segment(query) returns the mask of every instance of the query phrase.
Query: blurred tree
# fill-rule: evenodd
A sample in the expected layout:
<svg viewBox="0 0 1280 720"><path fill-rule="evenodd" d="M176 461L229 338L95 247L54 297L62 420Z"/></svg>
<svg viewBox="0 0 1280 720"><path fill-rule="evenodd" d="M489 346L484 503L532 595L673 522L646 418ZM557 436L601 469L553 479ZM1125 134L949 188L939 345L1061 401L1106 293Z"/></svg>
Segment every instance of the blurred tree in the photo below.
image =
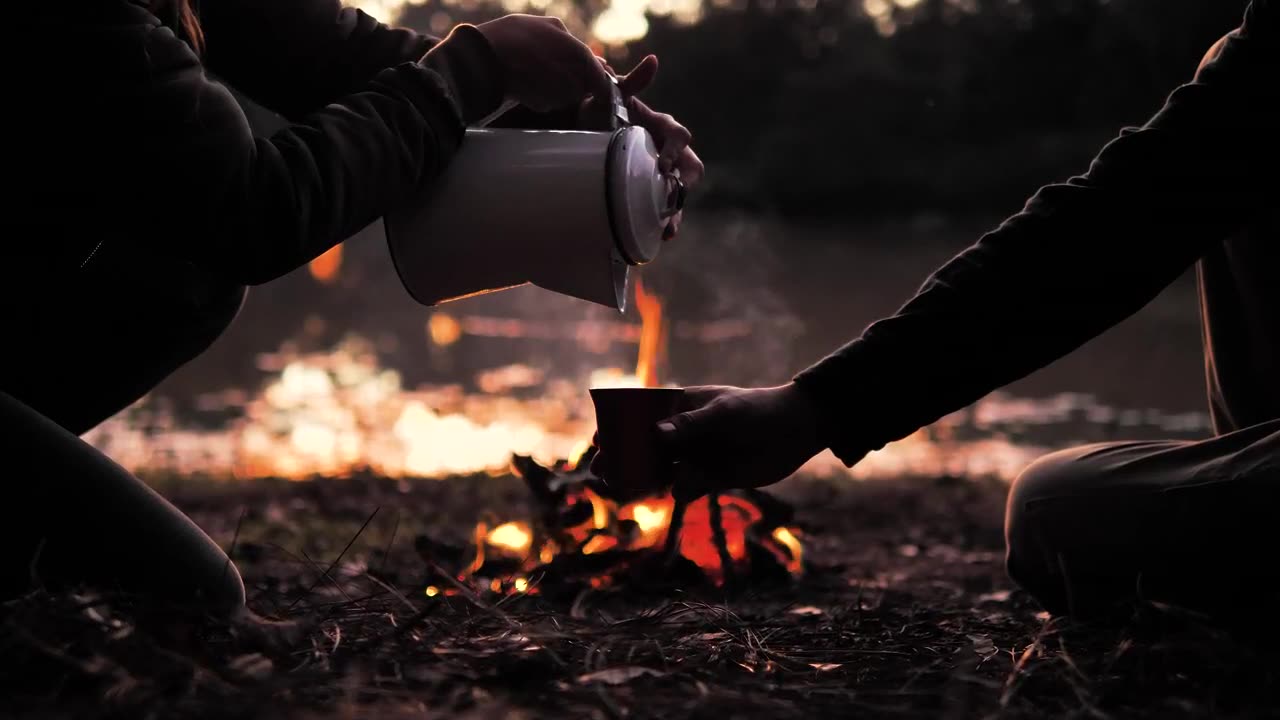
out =
<svg viewBox="0 0 1280 720"><path fill-rule="evenodd" d="M1205 0L1173 3L1161 0L708 0L695 25L650 13L645 37L625 46L606 49L619 70L650 52L659 56L663 69L646 99L689 125L710 172L697 202L705 206L728 205L794 214L866 216L922 212L1003 213L1014 209L1039 186L1083 171L1092 155L1123 126L1143 122L1178 84L1189 80L1200 57L1213 41L1237 25L1248 0ZM503 6L470 0L466 5L408 7L400 22L424 29L443 25L439 13L448 12L448 22L474 22L503 13ZM563 10L584 30L608 6L601 0L559 0L544 7Z"/></svg>

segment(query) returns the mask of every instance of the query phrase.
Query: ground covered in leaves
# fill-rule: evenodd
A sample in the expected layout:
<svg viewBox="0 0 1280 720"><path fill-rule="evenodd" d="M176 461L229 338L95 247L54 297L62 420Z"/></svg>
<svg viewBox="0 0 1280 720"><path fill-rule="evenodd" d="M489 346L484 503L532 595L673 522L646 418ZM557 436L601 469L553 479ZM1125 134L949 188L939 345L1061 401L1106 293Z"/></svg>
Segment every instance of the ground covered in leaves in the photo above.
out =
<svg viewBox="0 0 1280 720"><path fill-rule="evenodd" d="M959 718L1280 717L1280 658L1266 617L1232 633L1170 608L1139 607L1130 622L1101 628L1049 618L1003 576L1001 524L1005 488L1001 484L940 479L835 484L797 480L778 491L794 504L806 551L806 574L791 584L741 588L736 593L618 588L563 594L542 585L538 594L507 597L462 592L426 597L427 570L413 543L419 535L465 543L478 519L493 522L525 517L525 485L511 477L412 482L360 477L292 483L269 481L218 483L169 478L155 482L235 555L258 612L298 624L267 629L206 623L183 627L139 612L127 599L97 594L31 595L0 607L0 717L139 718L483 717L788 718L827 716Z"/></svg>

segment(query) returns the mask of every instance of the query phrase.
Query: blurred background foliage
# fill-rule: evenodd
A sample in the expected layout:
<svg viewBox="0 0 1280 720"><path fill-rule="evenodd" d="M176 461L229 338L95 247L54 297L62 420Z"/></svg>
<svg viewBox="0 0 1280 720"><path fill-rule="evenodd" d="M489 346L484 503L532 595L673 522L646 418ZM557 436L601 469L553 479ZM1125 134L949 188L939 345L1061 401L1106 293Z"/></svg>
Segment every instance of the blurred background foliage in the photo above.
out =
<svg viewBox="0 0 1280 720"><path fill-rule="evenodd" d="M1096 151L1125 125L1139 124L1157 111L1170 91L1190 79L1201 57L1215 40L1238 25L1247 0L611 0L507 0L503 3L451 0L448 4L371 0L360 6L385 20L441 35L457 22L476 22L510 12L557 14L623 71L648 52L658 55L663 69L646 99L688 124L710 172L697 202L789 216L862 218L925 214L1001 214L1014 210L1040 185L1083 172Z"/></svg>

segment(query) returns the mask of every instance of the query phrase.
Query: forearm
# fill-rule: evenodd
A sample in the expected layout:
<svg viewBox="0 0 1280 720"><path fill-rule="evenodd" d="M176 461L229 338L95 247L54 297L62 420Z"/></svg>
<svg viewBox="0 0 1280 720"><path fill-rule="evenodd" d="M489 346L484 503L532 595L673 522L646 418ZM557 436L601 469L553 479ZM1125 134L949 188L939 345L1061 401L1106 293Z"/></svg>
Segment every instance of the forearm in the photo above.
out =
<svg viewBox="0 0 1280 720"><path fill-rule="evenodd" d="M860 337L795 377L798 387L807 391L818 411L823 443L850 465L867 453L900 438L1067 354L1142 307L1197 259L1200 247L1191 241L1169 250L1131 241L1131 236L1165 238L1168 228L1115 226L1097 214L1085 213L1064 222L1049 212L1030 211L1016 216L939 270L916 296L894 315L870 325ZM1112 253L1100 243L1073 243L1072 239L1087 234L1112 241L1120 250Z"/></svg>
<svg viewBox="0 0 1280 720"><path fill-rule="evenodd" d="M364 88L266 138L253 136L229 93L200 77L190 58L159 62L157 74L167 76L165 104L172 107L169 122L138 155L153 176L189 178L190 182L165 188L158 202L161 225L192 228L195 234L179 246L156 246L153 251L171 254L241 284L260 284L302 266L378 218L434 180L450 160L462 138L467 115L484 115L498 106L501 92L476 93L460 90L450 77L474 77L473 87L497 88L493 75L500 72L475 28L461 27L422 64L407 64L383 70ZM155 46L152 57L176 52L169 43Z"/></svg>
<svg viewBox="0 0 1280 720"><path fill-rule="evenodd" d="M212 71L258 103L294 120L346 95L357 92L380 71L393 66L420 60L439 40L407 29L388 26L357 9L345 7L337 0L203 0L200 15L207 46L204 62Z"/></svg>

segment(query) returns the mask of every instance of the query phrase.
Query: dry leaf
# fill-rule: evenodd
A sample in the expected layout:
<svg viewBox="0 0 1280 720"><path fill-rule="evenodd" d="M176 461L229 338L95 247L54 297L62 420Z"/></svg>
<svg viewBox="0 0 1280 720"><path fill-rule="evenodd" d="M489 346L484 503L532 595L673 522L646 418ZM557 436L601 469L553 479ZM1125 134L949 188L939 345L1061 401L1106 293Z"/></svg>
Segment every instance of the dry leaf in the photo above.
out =
<svg viewBox="0 0 1280 720"><path fill-rule="evenodd" d="M576 682L583 683L600 682L611 685L618 685L626 683L643 676L659 676L663 674L655 669L639 666L623 666L585 674L578 677Z"/></svg>
<svg viewBox="0 0 1280 720"><path fill-rule="evenodd" d="M842 663L809 663L809 666L820 672L830 671L842 667Z"/></svg>
<svg viewBox="0 0 1280 720"><path fill-rule="evenodd" d="M998 652L991 638L985 635L967 635L968 639L972 642L972 648L976 654L985 659L989 658Z"/></svg>
<svg viewBox="0 0 1280 720"><path fill-rule="evenodd" d="M720 640L729 637L727 633L722 631L703 633L696 636L697 639L704 641Z"/></svg>
<svg viewBox="0 0 1280 720"><path fill-rule="evenodd" d="M825 614L822 609L812 606L802 606L790 609L789 614L804 616L820 616Z"/></svg>
<svg viewBox="0 0 1280 720"><path fill-rule="evenodd" d="M228 665L229 670L242 677L254 680L262 680L270 676L273 670L273 664L270 659L258 653L249 653L233 658Z"/></svg>
<svg viewBox="0 0 1280 720"><path fill-rule="evenodd" d="M977 598L977 602L995 602L1000 603L1007 602L1011 596L1011 592L1008 590L1003 590L990 593L986 593L981 595Z"/></svg>

